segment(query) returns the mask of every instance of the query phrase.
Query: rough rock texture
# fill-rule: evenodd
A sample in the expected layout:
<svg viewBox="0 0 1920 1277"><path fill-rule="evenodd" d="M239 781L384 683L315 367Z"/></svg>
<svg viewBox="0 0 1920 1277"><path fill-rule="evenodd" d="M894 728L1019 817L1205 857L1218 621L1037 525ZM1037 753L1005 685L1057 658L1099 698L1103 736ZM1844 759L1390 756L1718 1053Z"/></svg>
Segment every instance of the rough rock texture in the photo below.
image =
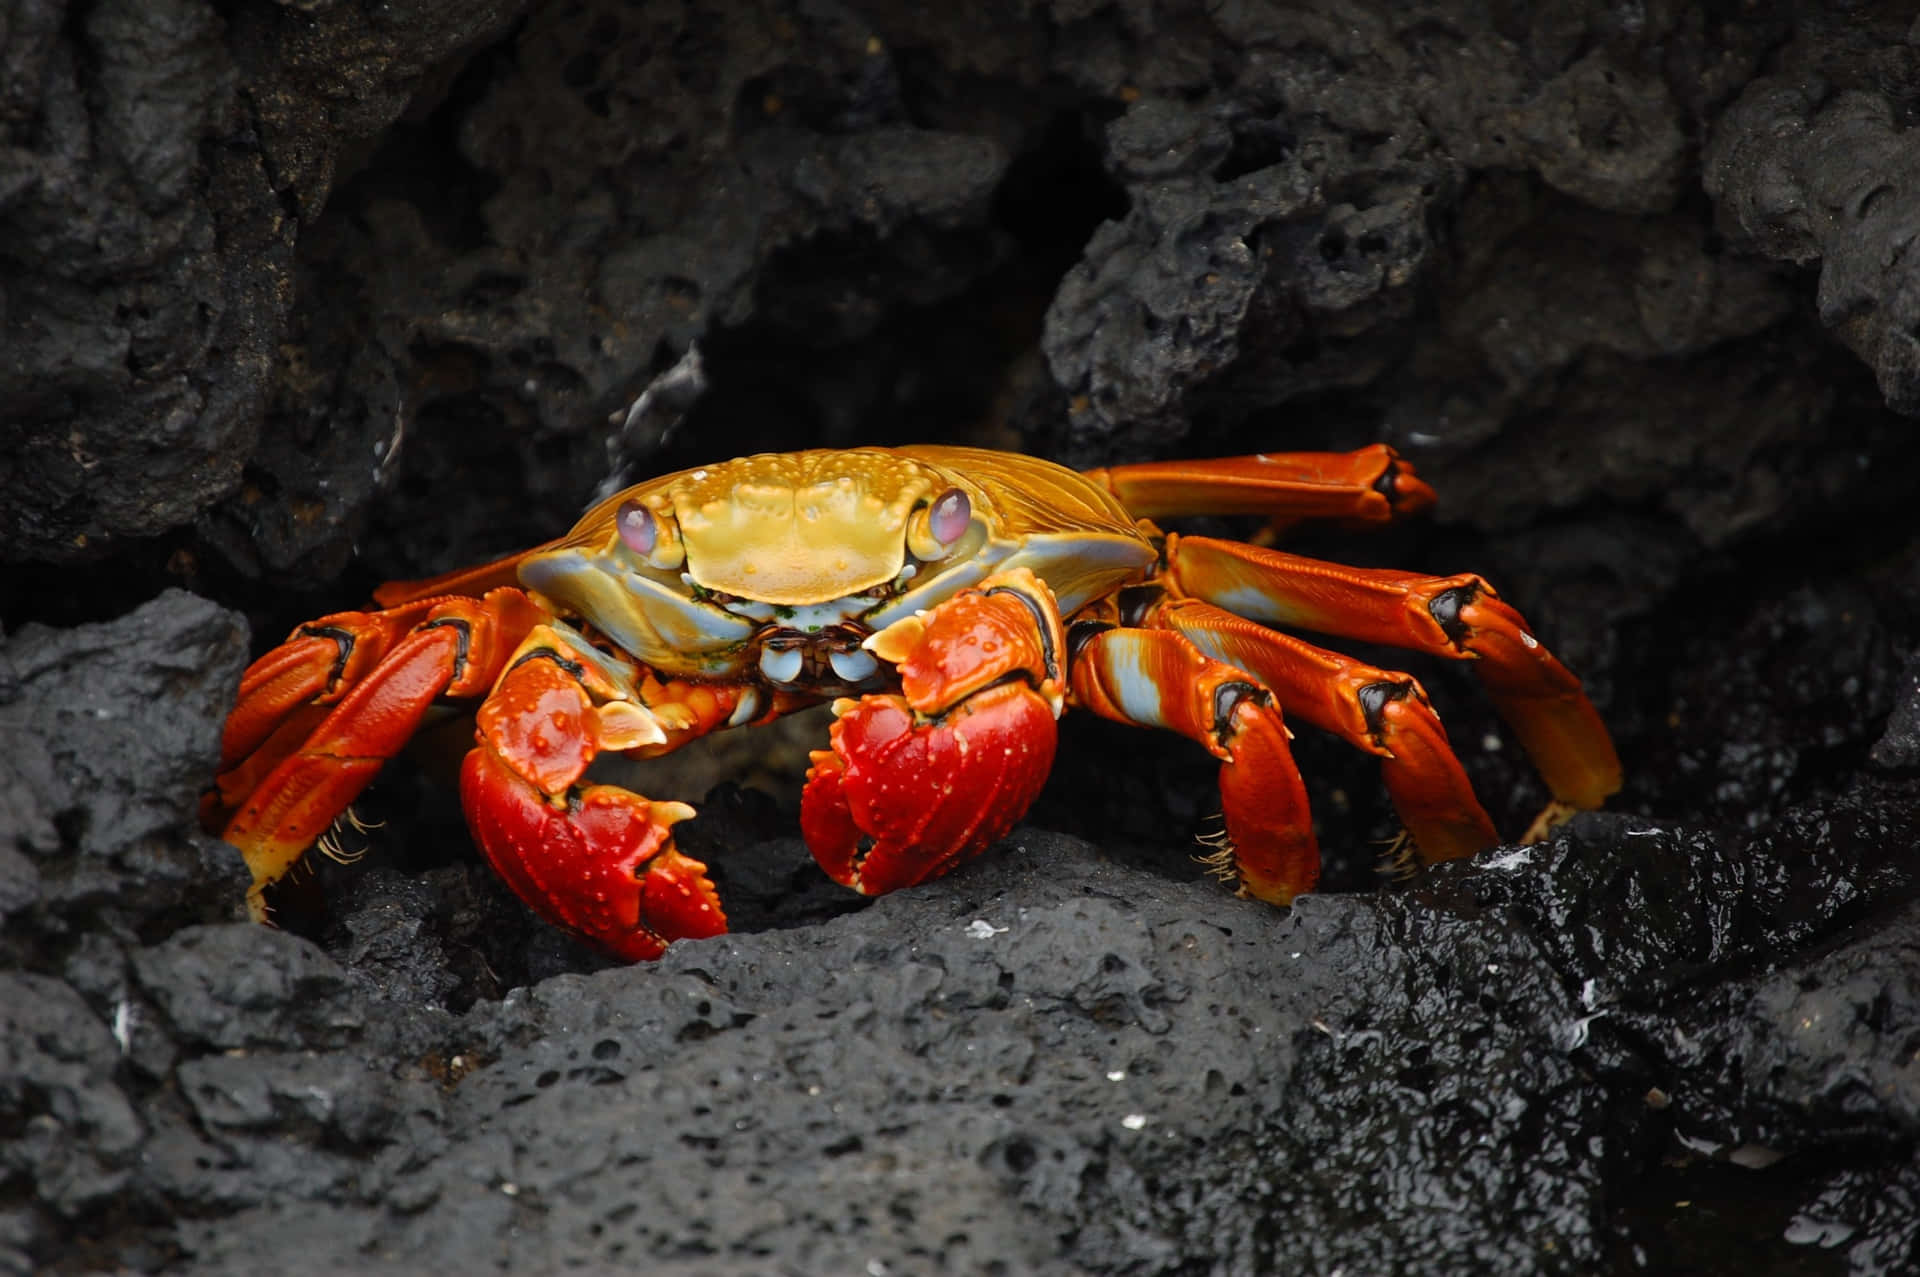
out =
<svg viewBox="0 0 1920 1277"><path fill-rule="evenodd" d="M837 1272L1899 1273L1920 1267L1920 912L1920 543L1908 134L1920 109L1920 48L1895 6L1327 5L782 3L0 0L0 1272L480 1271ZM276 900L283 931L241 922L245 869L194 821L239 667L295 622L360 601L376 579L443 570L563 529L605 469L607 419L697 341L709 389L674 432L639 431L643 470L771 447L935 439L1021 445L1075 462L1392 441L1443 493L1435 519L1371 538L1307 529L1291 544L1320 556L1488 576L1589 684L1627 758L1626 791L1550 840L1409 876L1379 873L1395 825L1367 758L1301 731L1328 888L1287 912L1229 898L1190 858L1216 802L1213 761L1179 742L1073 720L1050 788L1003 848L941 883L868 904L828 884L793 835L793 765L823 730L817 719L635 774L648 792L702 803L681 845L714 866L736 933L622 970L541 926L480 866L431 757L395 765L362 802L361 864L321 860ZM1522 828L1544 795L1465 669L1411 659L1500 827ZM711 780L730 757L770 792Z"/></svg>
<svg viewBox="0 0 1920 1277"><path fill-rule="evenodd" d="M1819 266L1817 303L1820 319L1872 368L1883 396L1902 413L1920 409L1920 349L1913 332L1920 315L1920 267L1907 252L1915 235L1914 195L1919 177L1909 139L1915 82L1904 48L1914 36L1910 15L1868 8L1850 21L1833 14L1813 19L1779 52L1769 73L1747 84L1713 129L1702 160L1704 188L1718 203L1721 224L1741 246L1774 258Z"/></svg>
<svg viewBox="0 0 1920 1277"><path fill-rule="evenodd" d="M237 616L183 591L171 590L114 623L59 629L28 624L0 648L0 703L11 748L0 752L0 815L9 837L0 852L0 909L10 918L32 911L49 932L83 948L103 927L125 940L154 925L231 912L202 898L218 881L237 882L222 844L183 832L182 818L218 754L219 720L245 658L246 628ZM9 926L5 946L12 965L36 965L50 956Z"/></svg>
<svg viewBox="0 0 1920 1277"><path fill-rule="evenodd" d="M337 153L390 125L430 69L462 42L492 34L518 5L387 4L370 24L361 5L330 1L242 7L229 22L204 0L70 4L62 0L14 0L0 16L6 42L7 96L0 104L0 268L4 269L0 398L20 442L0 464L0 532L7 558L73 558L100 539L151 536L180 526L238 487L275 380L285 375L281 342L292 300L297 219L288 219L286 202L309 216L326 202Z"/></svg>

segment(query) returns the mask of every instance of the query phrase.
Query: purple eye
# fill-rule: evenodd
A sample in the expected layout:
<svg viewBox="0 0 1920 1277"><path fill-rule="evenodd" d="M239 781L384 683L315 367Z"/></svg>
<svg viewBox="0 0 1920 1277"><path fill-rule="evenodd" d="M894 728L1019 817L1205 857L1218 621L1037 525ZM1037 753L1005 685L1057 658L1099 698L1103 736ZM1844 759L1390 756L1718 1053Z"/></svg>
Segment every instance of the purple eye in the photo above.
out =
<svg viewBox="0 0 1920 1277"><path fill-rule="evenodd" d="M970 523L971 515L970 501L964 492L957 488L950 488L933 502L928 515L928 528L935 539L944 546L950 546L965 533Z"/></svg>
<svg viewBox="0 0 1920 1277"><path fill-rule="evenodd" d="M615 523L620 540L633 552L642 556L650 555L656 544L658 533L658 526L654 517L646 507L635 501L626 501L620 506L616 514Z"/></svg>

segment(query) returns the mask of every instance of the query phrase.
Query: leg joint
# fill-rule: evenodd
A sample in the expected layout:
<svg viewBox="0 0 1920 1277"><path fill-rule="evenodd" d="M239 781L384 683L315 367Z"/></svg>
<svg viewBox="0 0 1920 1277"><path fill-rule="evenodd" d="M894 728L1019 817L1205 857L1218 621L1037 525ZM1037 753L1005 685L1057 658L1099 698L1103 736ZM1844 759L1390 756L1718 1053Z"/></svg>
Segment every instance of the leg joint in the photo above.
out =
<svg viewBox="0 0 1920 1277"><path fill-rule="evenodd" d="M1227 746L1232 735L1234 714L1241 703L1250 699L1260 706L1270 705L1273 697L1266 689L1255 683L1239 680L1220 683L1213 691L1213 708L1214 718L1212 729L1215 738L1223 747Z"/></svg>
<svg viewBox="0 0 1920 1277"><path fill-rule="evenodd" d="M1003 594L1013 597L1026 607L1031 614L1039 638L1046 681L1057 683L1060 677L1057 654L1054 647L1053 634L1047 610L1041 602L1025 591L1009 586L1002 585L989 588L983 592L988 597Z"/></svg>
<svg viewBox="0 0 1920 1277"><path fill-rule="evenodd" d="M330 639L336 643L336 653L328 677L325 694L331 694L345 673L356 641L353 631L339 627L313 624L300 627L299 633L303 636Z"/></svg>
<svg viewBox="0 0 1920 1277"><path fill-rule="evenodd" d="M456 648L450 683L458 683L464 676L468 663L471 641L471 624L467 619L459 617L444 617L423 622L416 628L420 631L438 628L449 628L456 632Z"/></svg>
<svg viewBox="0 0 1920 1277"><path fill-rule="evenodd" d="M1404 700L1411 694L1413 685L1410 681L1382 680L1365 685L1358 690L1357 698L1367 729L1376 741L1380 740L1385 728L1383 717L1389 705L1396 701Z"/></svg>
<svg viewBox="0 0 1920 1277"><path fill-rule="evenodd" d="M1120 591L1117 601L1121 624L1130 627L1141 627L1148 624L1148 619L1159 605L1165 600L1166 592L1163 587L1156 585L1131 586Z"/></svg>
<svg viewBox="0 0 1920 1277"><path fill-rule="evenodd" d="M1473 580L1448 589L1435 595L1428 605L1428 611L1451 642L1457 647L1463 647L1475 632L1462 615L1466 608L1474 602L1485 589L1483 583Z"/></svg>
<svg viewBox="0 0 1920 1277"><path fill-rule="evenodd" d="M550 647L541 647L526 650L508 668L509 672L529 662L542 659L551 661L584 685L586 681L587 675L585 667L578 662L563 656L556 650Z"/></svg>
<svg viewBox="0 0 1920 1277"><path fill-rule="evenodd" d="M1099 635L1117 628L1112 623L1094 620L1080 620L1072 623L1067 629L1066 640L1070 659L1077 658L1087 645Z"/></svg>

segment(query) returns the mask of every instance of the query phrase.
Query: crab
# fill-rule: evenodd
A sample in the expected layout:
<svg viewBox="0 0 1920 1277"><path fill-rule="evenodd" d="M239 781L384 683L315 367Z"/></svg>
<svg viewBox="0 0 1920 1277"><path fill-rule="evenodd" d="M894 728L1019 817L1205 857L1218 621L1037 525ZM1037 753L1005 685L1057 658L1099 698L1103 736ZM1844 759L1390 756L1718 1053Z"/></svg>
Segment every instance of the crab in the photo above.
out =
<svg viewBox="0 0 1920 1277"><path fill-rule="evenodd" d="M724 933L726 913L703 864L677 850L671 828L694 810L587 777L598 754L656 757L717 729L752 726L831 700L828 748L812 752L800 817L809 851L832 879L871 896L945 875L1006 835L1034 801L1054 761L1057 719L1066 706L1187 736L1217 758L1225 830L1213 862L1244 894L1282 906L1315 885L1320 861L1303 779L1290 754L1289 715L1374 754L1400 821L1421 861L1466 857L1499 841L1420 682L1303 641L1297 629L1468 661L1554 796L1555 813L1600 806L1622 783L1616 749L1582 686L1481 577L1347 567L1234 540L1161 531L1151 520L1186 514L1263 515L1277 528L1309 518L1378 525L1426 508L1435 493L1386 445L1345 453L1285 453L1074 470L1031 456L955 446L819 450L745 457L659 477L601 501L562 538L480 567L376 590L376 610L341 612L302 625L245 671L203 815L251 867L250 914L268 920L266 894L328 830L437 706L477 702L475 743L461 767L462 802L473 837L491 866L534 912L621 959L651 960L675 941Z"/></svg>

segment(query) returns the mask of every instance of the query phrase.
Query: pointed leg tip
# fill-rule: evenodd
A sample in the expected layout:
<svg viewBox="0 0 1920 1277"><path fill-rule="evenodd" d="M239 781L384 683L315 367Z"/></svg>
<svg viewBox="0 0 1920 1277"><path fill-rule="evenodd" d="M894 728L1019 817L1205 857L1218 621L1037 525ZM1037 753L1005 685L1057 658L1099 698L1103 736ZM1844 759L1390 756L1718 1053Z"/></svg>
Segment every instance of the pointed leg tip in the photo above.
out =
<svg viewBox="0 0 1920 1277"><path fill-rule="evenodd" d="M1520 838L1522 845L1529 845L1545 841L1555 828L1569 820L1582 809L1575 804L1558 799L1554 799L1545 805Z"/></svg>

